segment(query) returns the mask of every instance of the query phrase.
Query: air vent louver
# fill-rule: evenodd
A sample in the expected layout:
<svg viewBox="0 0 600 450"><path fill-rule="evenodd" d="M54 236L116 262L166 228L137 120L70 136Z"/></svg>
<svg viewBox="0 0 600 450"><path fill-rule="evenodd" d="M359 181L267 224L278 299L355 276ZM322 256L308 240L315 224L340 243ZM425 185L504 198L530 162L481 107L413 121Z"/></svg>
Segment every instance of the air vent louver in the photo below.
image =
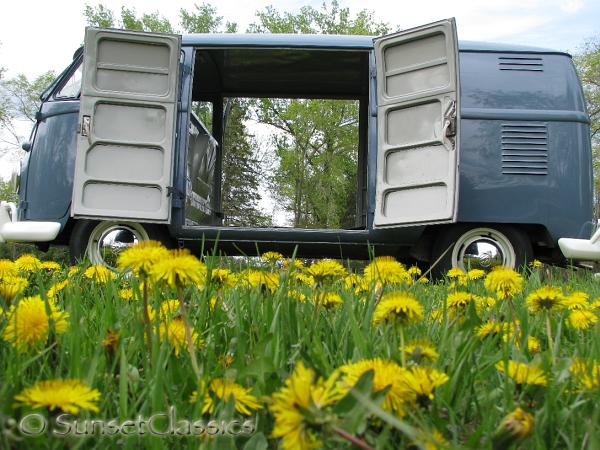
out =
<svg viewBox="0 0 600 450"><path fill-rule="evenodd" d="M502 174L521 175L548 175L548 139L547 126L543 123L525 122L503 123L501 127Z"/></svg>
<svg viewBox="0 0 600 450"><path fill-rule="evenodd" d="M498 57L499 70L516 71L522 71L543 72L543 61L542 57L524 57L520 56L510 57L507 56L503 57Z"/></svg>

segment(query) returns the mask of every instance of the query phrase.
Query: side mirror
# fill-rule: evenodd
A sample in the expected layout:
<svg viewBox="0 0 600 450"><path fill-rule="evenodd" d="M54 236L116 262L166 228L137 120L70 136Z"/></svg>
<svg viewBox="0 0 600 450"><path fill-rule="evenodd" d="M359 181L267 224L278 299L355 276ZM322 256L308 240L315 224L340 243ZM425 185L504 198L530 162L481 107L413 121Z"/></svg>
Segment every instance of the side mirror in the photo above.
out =
<svg viewBox="0 0 600 450"><path fill-rule="evenodd" d="M21 146L21 147L24 151L29 152L31 149L31 143L29 142L23 142Z"/></svg>

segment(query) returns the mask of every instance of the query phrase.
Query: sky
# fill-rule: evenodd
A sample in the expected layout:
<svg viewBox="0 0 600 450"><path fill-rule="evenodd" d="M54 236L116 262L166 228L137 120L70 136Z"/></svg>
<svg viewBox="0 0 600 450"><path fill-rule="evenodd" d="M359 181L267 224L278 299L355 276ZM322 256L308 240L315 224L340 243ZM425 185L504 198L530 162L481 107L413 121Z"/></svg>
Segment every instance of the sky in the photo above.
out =
<svg viewBox="0 0 600 450"><path fill-rule="evenodd" d="M340 6L350 8L351 14L366 9L372 11L375 20L388 23L391 29L406 29L449 17L456 17L459 39L522 44L576 52L587 39L600 35L600 0L369 0L339 0ZM79 0L62 0L58 2L30 0L26 1L4 1L0 7L0 66L7 69L7 78L23 73L32 78L52 69L58 74L71 61L73 53L82 43L86 24L83 12L86 3ZM271 4L279 11L297 12L305 4L321 9L323 0L256 0L250 1L221 0L212 2L224 20L238 23L240 32L255 20L255 13ZM175 27L179 27L179 12L182 8L191 11L204 0L185 0L177 2L168 2L164 0L103 0L102 4L113 10L117 17L122 6L135 10L138 14L158 12L170 20ZM0 157L0 177L8 177L18 158L14 153L9 157ZM29 124L22 126L24 136L29 133ZM89 0L88 5L95 6L97 2Z"/></svg>

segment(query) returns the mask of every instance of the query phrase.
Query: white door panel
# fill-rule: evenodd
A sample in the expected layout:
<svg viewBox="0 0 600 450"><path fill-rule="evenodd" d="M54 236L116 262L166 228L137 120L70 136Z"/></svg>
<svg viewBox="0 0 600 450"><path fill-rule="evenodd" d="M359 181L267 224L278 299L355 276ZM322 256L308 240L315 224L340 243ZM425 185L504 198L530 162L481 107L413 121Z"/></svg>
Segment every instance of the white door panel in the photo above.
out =
<svg viewBox="0 0 600 450"><path fill-rule="evenodd" d="M180 36L87 28L85 38L84 67L72 208L72 215L76 217L115 218L168 222L171 208L168 188L171 184L177 92L179 73Z"/></svg>
<svg viewBox="0 0 600 450"><path fill-rule="evenodd" d="M416 223L446 222L455 220L456 208L458 150L457 146L458 108L458 54L454 19L450 19L376 39L375 46L377 63L378 135L377 184L375 222L376 227L400 226Z"/></svg>

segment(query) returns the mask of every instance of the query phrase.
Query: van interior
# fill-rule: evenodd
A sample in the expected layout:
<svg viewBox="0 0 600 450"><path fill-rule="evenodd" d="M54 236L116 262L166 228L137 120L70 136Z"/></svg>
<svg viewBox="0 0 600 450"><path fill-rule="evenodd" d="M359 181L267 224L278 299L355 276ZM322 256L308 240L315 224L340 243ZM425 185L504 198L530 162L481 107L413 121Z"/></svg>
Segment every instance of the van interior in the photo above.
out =
<svg viewBox="0 0 600 450"><path fill-rule="evenodd" d="M352 50L301 48L204 48L196 50L193 77L187 162L186 226L284 227L314 229L365 229L367 213L367 163L369 80L369 52L362 50Z"/></svg>

